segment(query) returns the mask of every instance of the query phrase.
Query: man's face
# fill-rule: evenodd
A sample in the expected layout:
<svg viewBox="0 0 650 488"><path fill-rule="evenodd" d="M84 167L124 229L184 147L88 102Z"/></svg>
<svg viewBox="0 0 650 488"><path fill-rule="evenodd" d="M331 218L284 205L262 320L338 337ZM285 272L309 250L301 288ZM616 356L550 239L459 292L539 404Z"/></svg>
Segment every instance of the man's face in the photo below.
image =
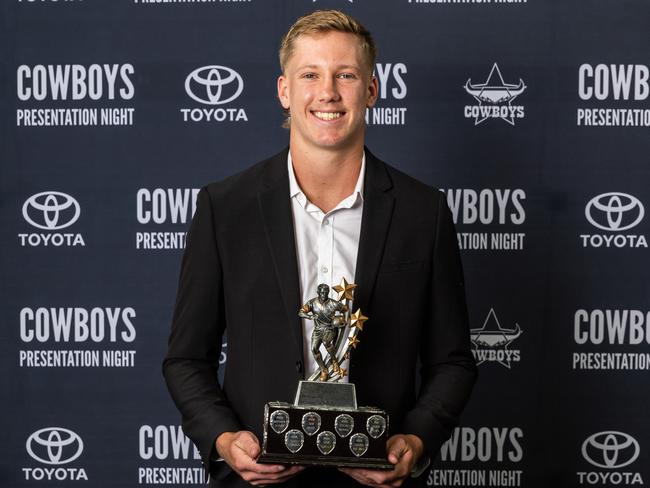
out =
<svg viewBox="0 0 650 488"><path fill-rule="evenodd" d="M291 112L291 141L311 149L342 149L363 143L365 128L365 109L374 105L377 97L377 82L364 62L358 37L353 34L332 31L320 34L299 36L295 41L294 50L285 67L285 72L278 80L278 95L283 107Z"/></svg>

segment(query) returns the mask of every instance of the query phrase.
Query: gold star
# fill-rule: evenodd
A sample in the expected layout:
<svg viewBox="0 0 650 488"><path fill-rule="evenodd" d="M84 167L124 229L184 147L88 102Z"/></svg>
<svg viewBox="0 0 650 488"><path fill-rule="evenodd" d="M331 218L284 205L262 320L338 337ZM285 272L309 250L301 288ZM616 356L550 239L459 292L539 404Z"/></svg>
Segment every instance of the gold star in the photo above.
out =
<svg viewBox="0 0 650 488"><path fill-rule="evenodd" d="M349 284L343 276L340 284L333 287L334 291L336 291L338 295L338 300L340 301L343 299L348 299L353 300L353 291L357 285L353 283Z"/></svg>
<svg viewBox="0 0 650 488"><path fill-rule="evenodd" d="M347 374L347 369L344 368L340 368L340 370L339 374L341 378L345 377L348 373Z"/></svg>
<svg viewBox="0 0 650 488"><path fill-rule="evenodd" d="M358 328L361 332L363 330L364 322L368 320L368 317L365 317L362 313L360 309L359 308L356 312L351 315L350 326Z"/></svg>
<svg viewBox="0 0 650 488"><path fill-rule="evenodd" d="M348 345L354 348L356 348L357 344L361 343L360 342L356 337L357 336L351 336L353 337L349 337L348 340L349 341Z"/></svg>

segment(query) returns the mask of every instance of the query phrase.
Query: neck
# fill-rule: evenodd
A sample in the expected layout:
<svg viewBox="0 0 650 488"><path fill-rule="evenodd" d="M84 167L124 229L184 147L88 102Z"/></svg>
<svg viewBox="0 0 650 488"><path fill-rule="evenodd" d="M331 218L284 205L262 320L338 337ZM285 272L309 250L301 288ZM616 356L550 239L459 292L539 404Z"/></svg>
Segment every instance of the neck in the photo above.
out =
<svg viewBox="0 0 650 488"><path fill-rule="evenodd" d="M311 202L326 213L333 209L340 201L352 194L359 176L363 152L363 145L344 150L330 151L312 150L291 144L290 149L293 166L296 179L302 191Z"/></svg>

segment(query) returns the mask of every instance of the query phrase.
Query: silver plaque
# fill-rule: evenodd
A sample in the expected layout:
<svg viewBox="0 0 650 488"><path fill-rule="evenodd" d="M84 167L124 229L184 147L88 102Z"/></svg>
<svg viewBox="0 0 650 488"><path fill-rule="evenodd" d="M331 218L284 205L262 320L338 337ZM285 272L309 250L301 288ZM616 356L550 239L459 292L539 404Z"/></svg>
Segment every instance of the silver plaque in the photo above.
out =
<svg viewBox="0 0 650 488"><path fill-rule="evenodd" d="M283 433L287 429L289 425L289 416L287 412L283 410L274 410L270 416L269 423L273 431L279 434Z"/></svg>
<svg viewBox="0 0 650 488"><path fill-rule="evenodd" d="M299 451L303 447L304 441L304 436L301 430L293 429L288 431L285 435L284 441L287 448L291 453L295 453Z"/></svg>
<svg viewBox="0 0 650 488"><path fill-rule="evenodd" d="M319 414L314 412L308 412L303 415L302 420L302 427L304 432L311 436L318 432L320 428L321 424L321 418Z"/></svg>
<svg viewBox="0 0 650 488"><path fill-rule="evenodd" d="M319 450L322 454L326 455L332 452L336 444L336 436L332 432L328 431L324 431L318 434L316 443Z"/></svg>
<svg viewBox="0 0 650 488"><path fill-rule="evenodd" d="M372 438L376 439L383 435L386 429L386 422L385 418L379 415L373 415L367 419L366 426L367 430L369 434Z"/></svg>
<svg viewBox="0 0 650 488"><path fill-rule="evenodd" d="M353 417L347 414L341 414L335 418L335 429L339 436L344 438L348 436L352 432L354 428L354 421Z"/></svg>
<svg viewBox="0 0 650 488"><path fill-rule="evenodd" d="M350 437L349 446L351 451L355 456L359 457L365 454L367 450L369 445L369 439L365 434L357 433Z"/></svg>

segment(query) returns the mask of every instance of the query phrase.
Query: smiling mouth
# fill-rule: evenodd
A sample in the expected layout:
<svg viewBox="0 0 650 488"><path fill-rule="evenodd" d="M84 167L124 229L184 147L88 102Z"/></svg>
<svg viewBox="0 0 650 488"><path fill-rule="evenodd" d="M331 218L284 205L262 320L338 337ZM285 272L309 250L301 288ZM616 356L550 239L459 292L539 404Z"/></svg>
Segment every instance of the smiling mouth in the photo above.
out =
<svg viewBox="0 0 650 488"><path fill-rule="evenodd" d="M321 120L328 121L337 119L344 115L344 112L324 112L312 111L312 113L316 117Z"/></svg>

